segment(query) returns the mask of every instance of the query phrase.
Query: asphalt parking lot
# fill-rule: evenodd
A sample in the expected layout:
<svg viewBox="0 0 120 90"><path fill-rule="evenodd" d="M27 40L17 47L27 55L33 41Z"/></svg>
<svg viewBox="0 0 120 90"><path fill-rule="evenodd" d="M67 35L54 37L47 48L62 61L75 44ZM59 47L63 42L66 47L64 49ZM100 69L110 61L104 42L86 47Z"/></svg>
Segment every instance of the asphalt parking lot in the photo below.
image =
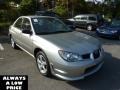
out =
<svg viewBox="0 0 120 90"><path fill-rule="evenodd" d="M4 35L0 35L0 75L7 75L5 74L12 75L28 75L29 79L29 90L120 90L120 40L116 40L112 39L113 40L108 39L100 38L97 36L96 36L94 31L90 32L83 30L79 30L80 32L85 33L97 38L102 42L104 50L105 50L105 55L104 60L105 62L103 66L100 71L84 79L77 81L71 82L67 82L59 79L53 76L54 77L49 78L42 76L37 69L36 63L34 59L22 50L15 50L11 48L10 43L8 37Z"/></svg>

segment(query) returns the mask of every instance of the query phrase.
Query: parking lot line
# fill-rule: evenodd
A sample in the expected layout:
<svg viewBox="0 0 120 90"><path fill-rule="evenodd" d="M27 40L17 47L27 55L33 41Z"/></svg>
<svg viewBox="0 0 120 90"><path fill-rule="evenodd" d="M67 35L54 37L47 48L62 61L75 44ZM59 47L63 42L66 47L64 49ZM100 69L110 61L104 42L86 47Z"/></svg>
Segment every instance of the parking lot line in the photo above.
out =
<svg viewBox="0 0 120 90"><path fill-rule="evenodd" d="M4 49L4 48L0 42L0 50L3 51Z"/></svg>
<svg viewBox="0 0 120 90"><path fill-rule="evenodd" d="M3 60L5 58L0 58L0 60Z"/></svg>

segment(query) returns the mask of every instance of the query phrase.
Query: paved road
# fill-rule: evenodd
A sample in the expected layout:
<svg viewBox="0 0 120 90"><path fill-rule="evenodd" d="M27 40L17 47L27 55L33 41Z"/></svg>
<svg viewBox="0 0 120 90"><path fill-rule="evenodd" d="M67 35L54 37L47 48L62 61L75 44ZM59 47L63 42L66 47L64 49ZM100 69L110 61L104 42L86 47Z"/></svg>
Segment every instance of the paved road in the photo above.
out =
<svg viewBox="0 0 120 90"><path fill-rule="evenodd" d="M35 60L30 56L23 51L21 50L16 50L12 49L9 43L9 40L7 36L0 36L0 75L10 74L14 75L15 74L20 74L28 75L29 77L29 90L120 90L120 41L116 40L112 40L99 38L97 37L103 44L103 47L105 51L105 56L104 61L105 61L104 65L99 72L98 72L91 76L85 78L85 79L77 81L71 82L69 82L63 81L54 77L48 78L45 77L40 75L38 70L37 69ZM89 34L95 37L96 37L95 33L82 30L80 30L81 32Z"/></svg>

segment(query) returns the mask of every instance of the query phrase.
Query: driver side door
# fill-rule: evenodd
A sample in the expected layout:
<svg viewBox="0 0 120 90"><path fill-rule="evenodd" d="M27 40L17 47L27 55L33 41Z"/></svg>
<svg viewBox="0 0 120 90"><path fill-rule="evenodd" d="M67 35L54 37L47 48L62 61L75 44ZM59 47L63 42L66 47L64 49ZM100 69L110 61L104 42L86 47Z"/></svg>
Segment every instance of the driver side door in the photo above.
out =
<svg viewBox="0 0 120 90"><path fill-rule="evenodd" d="M30 53L32 53L33 49L33 41L31 37L32 37L32 33L30 34L24 33L22 32L21 34L21 38L22 46L24 49ZM32 30L29 18L23 18L22 29L23 30L30 30L28 31L32 32L31 28Z"/></svg>

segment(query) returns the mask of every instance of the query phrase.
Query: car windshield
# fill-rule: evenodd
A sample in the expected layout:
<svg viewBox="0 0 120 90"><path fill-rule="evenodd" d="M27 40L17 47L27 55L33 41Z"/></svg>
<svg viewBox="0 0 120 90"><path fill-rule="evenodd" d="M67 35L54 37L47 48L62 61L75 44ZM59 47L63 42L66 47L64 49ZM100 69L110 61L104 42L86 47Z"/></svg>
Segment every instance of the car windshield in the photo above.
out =
<svg viewBox="0 0 120 90"><path fill-rule="evenodd" d="M72 30L60 20L56 18L48 18L44 17L46 18L42 17L38 17L36 18L32 18L32 22L33 26L34 29L36 34L46 34L59 33L67 32L71 32Z"/></svg>
<svg viewBox="0 0 120 90"><path fill-rule="evenodd" d="M114 20L111 22L111 26L119 26L120 28L120 20Z"/></svg>

